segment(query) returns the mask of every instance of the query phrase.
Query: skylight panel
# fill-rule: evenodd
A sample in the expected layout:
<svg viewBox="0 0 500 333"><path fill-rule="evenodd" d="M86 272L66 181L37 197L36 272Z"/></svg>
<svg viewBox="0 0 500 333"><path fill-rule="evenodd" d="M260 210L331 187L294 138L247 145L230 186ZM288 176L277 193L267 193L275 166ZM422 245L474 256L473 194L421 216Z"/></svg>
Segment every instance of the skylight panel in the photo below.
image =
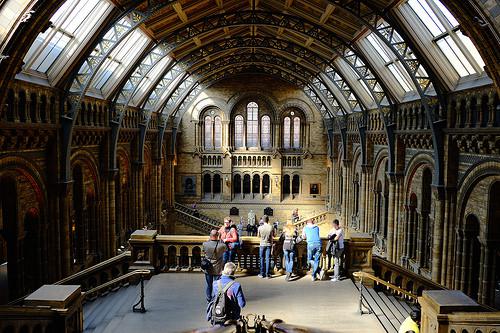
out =
<svg viewBox="0 0 500 333"><path fill-rule="evenodd" d="M435 37L445 32L446 30L436 15L425 0L409 0L408 3L423 23L429 30L432 34Z"/></svg>
<svg viewBox="0 0 500 333"><path fill-rule="evenodd" d="M146 93L146 92L150 90L154 82L156 82L171 60L170 57L166 56L155 65L151 70L141 81L138 87L135 95L133 98L134 104L138 103L140 99L142 99Z"/></svg>
<svg viewBox="0 0 500 333"><path fill-rule="evenodd" d="M406 77L401 71L396 64L392 63L387 66L396 79L403 89L407 92L413 90L411 84L406 78Z"/></svg>
<svg viewBox="0 0 500 333"><path fill-rule="evenodd" d="M461 77L469 75L475 73L474 69L468 61L463 53L454 41L450 36L447 36L436 41L438 45L442 51L447 57L451 64Z"/></svg>
<svg viewBox="0 0 500 333"><path fill-rule="evenodd" d="M484 69L485 65L485 64L477 49L470 39L470 38L464 35L463 35L461 31L457 31L456 33L468 51L472 56L479 66Z"/></svg>
<svg viewBox="0 0 500 333"><path fill-rule="evenodd" d="M106 0L89 0L87 1L67 0L50 19L51 25L45 32L39 34L24 58L25 68L48 74L55 67L63 68L68 66L68 61L83 45L84 41L89 38L94 30L96 30L105 19L112 6ZM57 62L61 66L54 66Z"/></svg>
<svg viewBox="0 0 500 333"><path fill-rule="evenodd" d="M144 49L149 40L143 33L138 30L135 30L122 41L111 53L100 68L95 78L92 86L97 89L109 90L110 87L116 82L113 82L120 79L124 74L138 54ZM117 80L110 80L111 77L115 78Z"/></svg>

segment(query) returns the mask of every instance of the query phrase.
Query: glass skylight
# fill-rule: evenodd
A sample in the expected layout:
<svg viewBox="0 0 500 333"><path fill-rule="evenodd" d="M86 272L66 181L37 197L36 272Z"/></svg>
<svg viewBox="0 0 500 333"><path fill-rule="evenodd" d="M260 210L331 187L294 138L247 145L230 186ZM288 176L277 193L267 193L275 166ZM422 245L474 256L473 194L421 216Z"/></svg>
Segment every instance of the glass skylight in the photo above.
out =
<svg viewBox="0 0 500 333"><path fill-rule="evenodd" d="M83 45L85 40L97 29L104 20L112 7L106 0L89 0L85 1L71 0L67 0L56 12L50 20L51 24L49 28L44 32L39 34L24 58L25 68L40 72L47 73L55 62L59 61L66 65L67 60L78 51L80 50Z"/></svg>
<svg viewBox="0 0 500 333"><path fill-rule="evenodd" d="M131 65L133 61L149 42L149 38L142 33L138 28L128 35L111 53L99 70L93 81L92 86L96 89L102 90L104 95L118 79L121 78L126 71ZM107 83L112 76L115 80L112 82Z"/></svg>
<svg viewBox="0 0 500 333"><path fill-rule="evenodd" d="M461 78L472 74L481 74L484 70L484 63L475 47L469 38L463 35L460 31L458 22L444 5L438 0L408 0L404 5L409 6L417 16L420 23L431 35L431 39L446 58L452 67L458 74ZM423 36L418 37L423 38Z"/></svg>

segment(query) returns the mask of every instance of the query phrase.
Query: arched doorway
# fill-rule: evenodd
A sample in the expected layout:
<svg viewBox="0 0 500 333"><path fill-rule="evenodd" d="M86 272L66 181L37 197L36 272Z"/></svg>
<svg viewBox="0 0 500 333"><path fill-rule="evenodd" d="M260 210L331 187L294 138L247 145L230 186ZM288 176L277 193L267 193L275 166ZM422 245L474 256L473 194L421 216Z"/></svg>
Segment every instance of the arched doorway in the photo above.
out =
<svg viewBox="0 0 500 333"><path fill-rule="evenodd" d="M203 190L205 197L211 193L212 191L211 182L211 178L209 174L205 174L203 177Z"/></svg>
<svg viewBox="0 0 500 333"><path fill-rule="evenodd" d="M214 197L219 198L221 194L221 177L219 174L215 174L213 178L213 191Z"/></svg>
<svg viewBox="0 0 500 333"><path fill-rule="evenodd" d="M294 175L292 178L292 194L294 197L298 195L300 192L300 179L299 175Z"/></svg>
<svg viewBox="0 0 500 333"><path fill-rule="evenodd" d="M250 194L251 185L250 176L251 175L245 174L243 178L243 195Z"/></svg>
<svg viewBox="0 0 500 333"><path fill-rule="evenodd" d="M284 175L283 178L282 189L283 193L283 197L286 197L290 195L290 176L288 175Z"/></svg>
<svg viewBox="0 0 500 333"><path fill-rule="evenodd" d="M253 197L254 197L260 193L260 175L256 174L254 174L252 180L252 189Z"/></svg>
<svg viewBox="0 0 500 333"><path fill-rule="evenodd" d="M233 189L234 195L243 193L242 192L241 183L241 177L239 174L235 174L233 178Z"/></svg>
<svg viewBox="0 0 500 333"><path fill-rule="evenodd" d="M266 175L263 176L262 185L262 192L264 195L269 194L270 188L270 176L266 174Z"/></svg>

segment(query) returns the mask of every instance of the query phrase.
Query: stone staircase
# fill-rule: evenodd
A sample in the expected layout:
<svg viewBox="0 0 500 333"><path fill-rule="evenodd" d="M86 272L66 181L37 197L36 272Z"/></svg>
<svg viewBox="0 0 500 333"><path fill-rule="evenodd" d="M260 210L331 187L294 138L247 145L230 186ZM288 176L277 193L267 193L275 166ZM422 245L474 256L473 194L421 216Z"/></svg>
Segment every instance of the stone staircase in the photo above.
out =
<svg viewBox="0 0 500 333"><path fill-rule="evenodd" d="M84 332L93 333L110 333L119 331L120 324L124 316L132 311L133 305L137 303L140 298L140 283L136 285L129 285L94 300L94 301L85 303L83 307L84 325ZM146 290L148 280L144 280L145 288Z"/></svg>
<svg viewBox="0 0 500 333"><path fill-rule="evenodd" d="M175 202L175 210L177 218L176 221L176 234L184 234L207 235L213 229L219 229L222 224L221 221L216 220L209 217L203 214L198 211Z"/></svg>
<svg viewBox="0 0 500 333"><path fill-rule="evenodd" d="M397 296L389 295L382 291L376 291L375 289L362 286L363 290L364 304L368 306L381 324L388 333L397 333L398 330L401 324L410 314L414 306L409 304L403 299ZM359 286L357 283L356 285L359 291Z"/></svg>

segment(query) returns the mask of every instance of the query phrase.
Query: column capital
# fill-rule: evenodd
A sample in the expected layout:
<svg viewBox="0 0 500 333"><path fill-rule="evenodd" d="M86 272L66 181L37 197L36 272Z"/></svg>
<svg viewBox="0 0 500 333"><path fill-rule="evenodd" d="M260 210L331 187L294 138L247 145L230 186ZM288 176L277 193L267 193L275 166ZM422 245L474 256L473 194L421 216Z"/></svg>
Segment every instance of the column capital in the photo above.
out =
<svg viewBox="0 0 500 333"><path fill-rule="evenodd" d="M362 164L361 166L363 174L364 173L372 173L373 169L373 165L371 164Z"/></svg>

